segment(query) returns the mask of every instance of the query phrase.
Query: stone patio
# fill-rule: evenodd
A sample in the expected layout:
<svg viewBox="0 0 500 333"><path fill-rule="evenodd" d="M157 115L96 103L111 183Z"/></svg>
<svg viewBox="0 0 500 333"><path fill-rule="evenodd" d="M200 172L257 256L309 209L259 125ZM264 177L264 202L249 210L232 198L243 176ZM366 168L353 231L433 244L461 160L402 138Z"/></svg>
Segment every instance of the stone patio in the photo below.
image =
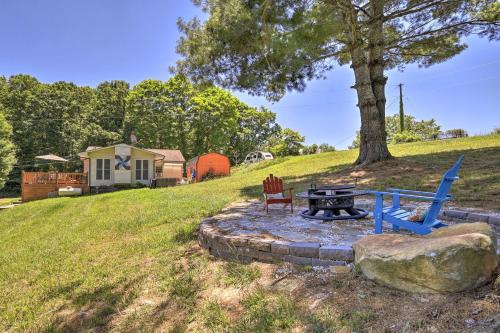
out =
<svg viewBox="0 0 500 333"><path fill-rule="evenodd" d="M287 209L283 209L281 205L270 206L269 214L266 214L261 202L257 200L235 203L224 209L222 213L203 221L198 235L200 245L209 250L212 255L230 260L235 260L247 263L254 260L273 263L285 261L301 265L320 266L325 267L339 265L346 265L352 262L354 258L352 247L353 243L367 235L373 234L373 219L369 217L363 219L325 222L319 220L305 219L298 214L305 207L296 207L293 214ZM358 206L370 209L370 201L360 201ZM392 232L387 227L383 232ZM455 223L448 219L447 223Z"/></svg>
<svg viewBox="0 0 500 333"><path fill-rule="evenodd" d="M366 235L373 233L373 222L368 219L325 222L303 218L298 215L299 211L305 209L297 206L293 214L277 205L271 208L268 215L263 209L262 203L258 201L249 201L231 205L220 214L204 221L200 228L199 239L201 245L210 250L210 254L227 259L234 259L244 262L255 260L267 262L276 262L285 261L303 265L322 266L345 265L353 261L352 244Z"/></svg>

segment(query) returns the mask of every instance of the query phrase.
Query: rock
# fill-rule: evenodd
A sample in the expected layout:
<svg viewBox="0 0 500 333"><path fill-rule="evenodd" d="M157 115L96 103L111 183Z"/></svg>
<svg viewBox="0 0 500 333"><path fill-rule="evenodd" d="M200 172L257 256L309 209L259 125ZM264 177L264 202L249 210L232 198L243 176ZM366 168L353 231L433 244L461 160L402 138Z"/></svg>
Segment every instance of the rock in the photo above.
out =
<svg viewBox="0 0 500 333"><path fill-rule="evenodd" d="M496 254L497 242L495 233L487 223L465 223L455 225L437 230L430 234L425 236L394 234L371 235L364 238L354 244L355 262L357 266L366 277L386 286L409 292L430 293L456 292L473 289L489 281L497 265L497 258Z"/></svg>
<svg viewBox="0 0 500 333"><path fill-rule="evenodd" d="M495 291L500 291L500 273L496 278L493 284L493 289L497 290Z"/></svg>
<svg viewBox="0 0 500 333"><path fill-rule="evenodd" d="M351 267L349 266L331 266L330 269L331 272L337 274L346 274L351 272Z"/></svg>
<svg viewBox="0 0 500 333"><path fill-rule="evenodd" d="M465 320L466 325L470 327L471 326L472 326L477 322L474 319L470 318L469 318Z"/></svg>

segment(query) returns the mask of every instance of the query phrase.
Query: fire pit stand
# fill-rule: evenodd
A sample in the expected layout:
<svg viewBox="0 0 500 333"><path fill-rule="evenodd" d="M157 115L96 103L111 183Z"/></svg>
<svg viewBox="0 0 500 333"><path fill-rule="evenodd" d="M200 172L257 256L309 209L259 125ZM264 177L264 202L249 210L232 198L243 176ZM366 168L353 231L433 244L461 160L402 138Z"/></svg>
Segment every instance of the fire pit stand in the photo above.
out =
<svg viewBox="0 0 500 333"><path fill-rule="evenodd" d="M343 185L316 187L316 185L311 185L311 188L306 192L297 193L297 197L307 199L309 204L309 209L300 213L301 216L305 218L322 220L327 221L336 220L357 219L362 218L368 215L367 211L363 209L354 207L354 198L357 196L366 195L368 192L355 190L355 185ZM342 210L348 214L340 214ZM317 215L321 210L324 214Z"/></svg>

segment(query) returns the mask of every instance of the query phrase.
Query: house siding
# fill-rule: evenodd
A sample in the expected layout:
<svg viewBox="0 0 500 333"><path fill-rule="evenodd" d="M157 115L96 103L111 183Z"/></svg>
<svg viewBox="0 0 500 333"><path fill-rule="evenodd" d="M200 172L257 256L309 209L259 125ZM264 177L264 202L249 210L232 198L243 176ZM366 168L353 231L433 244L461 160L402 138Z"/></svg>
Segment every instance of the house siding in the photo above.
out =
<svg viewBox="0 0 500 333"><path fill-rule="evenodd" d="M131 160L131 170L132 184L137 183L141 183L145 185L149 185L152 178L154 178L154 158L154 154L143 151L142 150L132 149ZM136 179L136 160L149 160L148 180Z"/></svg>
<svg viewBox="0 0 500 333"><path fill-rule="evenodd" d="M109 148L89 153L90 161L89 159L90 169L90 187L99 186L109 186L114 184L114 146ZM97 169L96 171L97 163L97 159L110 159L110 168L111 166L110 179L105 181L104 179L100 180L96 179Z"/></svg>

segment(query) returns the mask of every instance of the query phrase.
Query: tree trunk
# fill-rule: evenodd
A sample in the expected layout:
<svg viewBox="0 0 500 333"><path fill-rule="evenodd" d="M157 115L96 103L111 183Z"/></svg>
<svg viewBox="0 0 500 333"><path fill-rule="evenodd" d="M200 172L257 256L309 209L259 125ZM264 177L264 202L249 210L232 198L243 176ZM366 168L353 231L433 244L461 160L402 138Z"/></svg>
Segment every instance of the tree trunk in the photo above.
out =
<svg viewBox="0 0 500 333"><path fill-rule="evenodd" d="M357 20L357 12L351 5L347 15L350 31L350 43L349 48L352 61L352 66L355 76L355 83L354 87L357 91L358 101L361 117L359 156L355 163L362 165L385 160L392 157L387 147L385 125L385 84L383 56L383 24L382 20L383 8L383 1L372 1L371 16L381 18L372 22L369 31L367 46L362 37Z"/></svg>

